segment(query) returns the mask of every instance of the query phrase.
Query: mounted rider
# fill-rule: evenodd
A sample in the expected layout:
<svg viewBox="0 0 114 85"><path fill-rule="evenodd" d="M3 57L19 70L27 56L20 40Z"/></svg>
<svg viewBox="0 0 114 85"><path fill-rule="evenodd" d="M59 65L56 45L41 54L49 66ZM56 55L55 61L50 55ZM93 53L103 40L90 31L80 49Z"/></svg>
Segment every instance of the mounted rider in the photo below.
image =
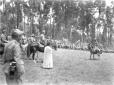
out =
<svg viewBox="0 0 114 85"><path fill-rule="evenodd" d="M23 34L22 37L22 43L24 46L27 42L27 38L25 34Z"/></svg>
<svg viewBox="0 0 114 85"><path fill-rule="evenodd" d="M34 43L36 42L35 36L36 35L32 34L29 39L29 43L33 44Z"/></svg>
<svg viewBox="0 0 114 85"><path fill-rule="evenodd" d="M40 36L40 43L43 45L45 45L45 32L44 30Z"/></svg>
<svg viewBox="0 0 114 85"><path fill-rule="evenodd" d="M99 44L97 40L95 39L94 52L95 50L100 51Z"/></svg>
<svg viewBox="0 0 114 85"><path fill-rule="evenodd" d="M90 52L90 58L91 60L91 55L93 55L93 60L94 58L94 54L97 54L99 57L101 53L102 55L102 49L100 49L99 45L96 39L94 39L94 44L92 43L93 41L88 44L88 49Z"/></svg>

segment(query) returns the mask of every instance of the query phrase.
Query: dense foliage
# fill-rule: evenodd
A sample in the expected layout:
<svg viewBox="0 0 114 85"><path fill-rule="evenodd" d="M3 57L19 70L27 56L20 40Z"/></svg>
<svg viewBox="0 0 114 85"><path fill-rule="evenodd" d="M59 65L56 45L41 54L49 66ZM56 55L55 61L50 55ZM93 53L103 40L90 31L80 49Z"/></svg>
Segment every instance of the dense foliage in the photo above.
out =
<svg viewBox="0 0 114 85"><path fill-rule="evenodd" d="M61 39L65 38L69 40L74 43L75 42L78 40L79 40L82 42L88 42L93 39L94 40L95 38L101 43L104 45L111 45L112 36L113 32L113 27L114 7L112 2L112 6L107 6L105 1L103 0L95 0L94 2L89 0L85 1L79 0L9 0L9 2L5 2L8 0L3 0L1 6L2 4L4 8L1 12L1 25L2 29L5 25L5 29L6 27L9 34L11 30L11 29L18 28L22 29L23 30L28 34L32 34L33 33L37 35L43 31L41 30L45 30L46 34L46 36L49 36L54 39Z"/></svg>

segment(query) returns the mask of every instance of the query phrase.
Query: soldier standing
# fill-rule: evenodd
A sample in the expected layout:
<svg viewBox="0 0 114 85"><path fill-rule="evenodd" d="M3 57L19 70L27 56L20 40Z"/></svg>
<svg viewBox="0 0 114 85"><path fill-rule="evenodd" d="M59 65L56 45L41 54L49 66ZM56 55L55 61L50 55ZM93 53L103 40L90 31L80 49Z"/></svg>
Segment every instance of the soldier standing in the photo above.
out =
<svg viewBox="0 0 114 85"><path fill-rule="evenodd" d="M22 84L22 76L24 73L25 72L24 67L24 63L22 59L21 58L22 56L20 44L21 37L23 33L23 32L18 29L14 29L16 30L13 30L12 35L12 40L7 43L5 47L4 56L3 54L4 66L3 70L4 72L6 77L6 81L7 85L18 85ZM16 62L17 74L12 77L14 78L11 78L11 76L9 72L10 65L12 61L15 61Z"/></svg>

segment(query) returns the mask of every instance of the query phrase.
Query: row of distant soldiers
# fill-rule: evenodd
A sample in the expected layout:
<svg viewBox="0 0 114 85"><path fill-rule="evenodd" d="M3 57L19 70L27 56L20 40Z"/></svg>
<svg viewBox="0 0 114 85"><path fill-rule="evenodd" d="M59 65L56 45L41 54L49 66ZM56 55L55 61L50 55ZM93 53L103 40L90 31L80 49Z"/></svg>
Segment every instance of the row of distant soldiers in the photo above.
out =
<svg viewBox="0 0 114 85"><path fill-rule="evenodd" d="M26 34L23 34L21 42L22 41L21 43L24 45L24 44L29 43L30 44L31 42L31 44L35 43L39 43L38 42L43 45L45 45L46 41L48 41L52 43L54 45L58 47L61 47L61 45L60 45L55 41L51 39L46 39L45 36L45 32L42 32L42 34L38 36L36 36L33 34L29 37L26 36ZM0 38L2 40L0 40L2 43L6 43L12 39L10 38L12 37L8 36L7 37L6 30L3 30L1 35ZM95 40L95 49L99 47L98 44L97 40L96 42ZM68 47L67 45L66 48ZM74 45L74 47L75 47L75 46Z"/></svg>

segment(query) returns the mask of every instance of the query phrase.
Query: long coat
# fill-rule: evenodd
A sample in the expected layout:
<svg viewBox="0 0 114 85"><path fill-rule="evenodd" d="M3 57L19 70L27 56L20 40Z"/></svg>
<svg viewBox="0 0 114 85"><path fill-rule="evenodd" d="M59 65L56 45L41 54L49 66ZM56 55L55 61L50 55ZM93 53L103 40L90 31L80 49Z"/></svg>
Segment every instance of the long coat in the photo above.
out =
<svg viewBox="0 0 114 85"><path fill-rule="evenodd" d="M52 49L50 46L46 46L44 52L43 67L44 68L53 68L53 62Z"/></svg>

